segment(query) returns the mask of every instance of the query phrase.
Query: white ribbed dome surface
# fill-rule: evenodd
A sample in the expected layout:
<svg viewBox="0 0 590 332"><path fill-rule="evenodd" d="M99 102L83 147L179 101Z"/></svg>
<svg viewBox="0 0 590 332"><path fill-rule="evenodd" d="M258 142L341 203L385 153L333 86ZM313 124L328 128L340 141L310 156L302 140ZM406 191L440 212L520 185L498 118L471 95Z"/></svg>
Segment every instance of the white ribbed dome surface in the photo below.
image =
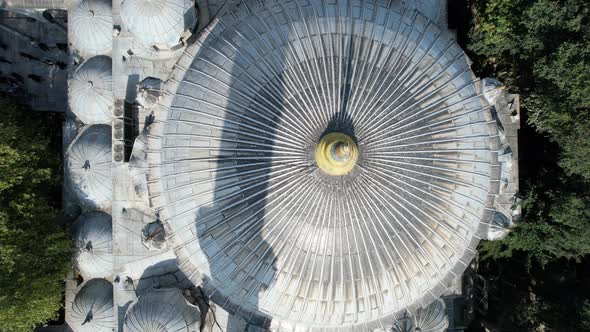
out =
<svg viewBox="0 0 590 332"><path fill-rule="evenodd" d="M66 153L66 182L70 190L76 197L83 208L90 210L105 210L110 208L112 195L111 160L112 162L111 149L111 127L106 125L95 125L87 128L79 134L69 147Z"/></svg>
<svg viewBox="0 0 590 332"><path fill-rule="evenodd" d="M112 223L110 215L102 212L92 212L81 215L75 225L75 238L76 250L75 257L76 265L83 278L87 280L93 278L103 278L111 275L113 268L112 239Z"/></svg>
<svg viewBox="0 0 590 332"><path fill-rule="evenodd" d="M113 288L111 283L104 279L92 279L85 283L76 295L70 311L71 318L68 322L71 328L76 332L112 332L115 326L114 319L113 296Z"/></svg>
<svg viewBox="0 0 590 332"><path fill-rule="evenodd" d="M173 331L184 332L188 332L197 331L200 314L199 309L195 306L188 303L183 296L181 291L176 288L164 288L160 289L153 289L145 292L129 306L125 315L124 322L124 332L169 332Z"/></svg>
<svg viewBox="0 0 590 332"><path fill-rule="evenodd" d="M154 45L164 45L169 48L179 44L182 33L186 30L191 30L195 25L197 21L196 11L194 5L194 1L188 0L123 0L121 7L121 15L125 26L135 37L139 41L146 47L150 47Z"/></svg>
<svg viewBox="0 0 590 332"><path fill-rule="evenodd" d="M217 303L252 323L279 329L363 330L387 329L406 311L412 312L435 301L467 267L494 214L494 195L498 191L497 126L466 57L449 33L415 11L402 7L399 2L281 1L247 1L226 13L194 47L189 47L164 90L175 98L164 102L148 135L150 200L159 212L184 273ZM358 161L352 172L344 176L329 176L316 165L314 154L319 139L329 132L345 133L357 141L359 152Z"/></svg>
<svg viewBox="0 0 590 332"><path fill-rule="evenodd" d="M71 28L70 38L73 48L83 53L93 55L110 53L112 48L112 33L113 29L112 14L112 2L109 0L83 0L77 2L70 10L71 12L70 17L72 21Z"/></svg>
<svg viewBox="0 0 590 332"><path fill-rule="evenodd" d="M112 87L112 61L110 57L106 56L96 56L83 63L75 72L70 82L69 98L71 111L86 125L107 123L111 122L113 116L114 98Z"/></svg>

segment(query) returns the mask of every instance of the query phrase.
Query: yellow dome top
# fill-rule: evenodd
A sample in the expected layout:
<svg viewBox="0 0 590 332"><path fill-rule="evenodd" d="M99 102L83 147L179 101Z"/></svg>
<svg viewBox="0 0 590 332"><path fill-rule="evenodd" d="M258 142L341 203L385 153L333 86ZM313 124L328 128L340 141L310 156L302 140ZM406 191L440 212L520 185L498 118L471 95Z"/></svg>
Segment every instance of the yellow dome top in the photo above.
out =
<svg viewBox="0 0 590 332"><path fill-rule="evenodd" d="M329 133L321 138L316 147L315 155L316 163L320 169L329 175L336 176L342 176L348 174L355 166L358 159L358 148L354 140L348 135L341 133Z"/></svg>

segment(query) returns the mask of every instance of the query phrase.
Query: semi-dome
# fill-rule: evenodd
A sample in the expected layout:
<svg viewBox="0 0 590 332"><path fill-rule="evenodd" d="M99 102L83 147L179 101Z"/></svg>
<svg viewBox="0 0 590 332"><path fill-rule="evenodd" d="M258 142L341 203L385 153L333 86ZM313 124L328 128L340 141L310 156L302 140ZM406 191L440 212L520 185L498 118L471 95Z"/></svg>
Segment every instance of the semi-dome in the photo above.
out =
<svg viewBox="0 0 590 332"><path fill-rule="evenodd" d="M76 266L83 278L87 280L93 278L102 278L110 276L113 270L112 237L112 223L110 214L100 212L90 212L79 217L74 226L75 246L76 244L75 260Z"/></svg>
<svg viewBox="0 0 590 332"><path fill-rule="evenodd" d="M88 210L107 210L111 206L112 192L111 163L112 158L111 153L111 127L106 125L95 125L86 128L83 132L79 134L68 148L66 152L66 181L68 188L75 196L82 207Z"/></svg>
<svg viewBox="0 0 590 332"><path fill-rule="evenodd" d="M114 97L112 86L112 61L110 57L106 56L96 56L83 63L75 72L70 82L70 107L73 113L86 125L97 124L110 123L113 117Z"/></svg>
<svg viewBox="0 0 590 332"><path fill-rule="evenodd" d="M121 5L121 15L125 28L133 34L136 39L146 47L172 48L180 43L182 34L187 30L192 30L197 21L196 10L194 6L194 1L188 0L124 0Z"/></svg>
<svg viewBox="0 0 590 332"><path fill-rule="evenodd" d="M112 33L113 29L112 14L112 2L109 0L83 0L78 2L72 7L70 16L72 21L71 28L74 33L70 33L70 38L73 48L84 54L96 55L99 54L110 54L112 47Z"/></svg>
<svg viewBox="0 0 590 332"><path fill-rule="evenodd" d="M113 287L111 283L104 279L92 279L85 283L75 296L70 312L70 318L68 323L75 332L112 332L115 326L114 319L113 296Z"/></svg>
<svg viewBox="0 0 590 332"><path fill-rule="evenodd" d="M124 322L124 331L129 332L143 332L194 331L198 330L198 324L200 317L200 313L197 307L188 303L185 299L180 289L176 288L163 288L161 289L153 289L145 292L129 306L125 315Z"/></svg>
<svg viewBox="0 0 590 332"><path fill-rule="evenodd" d="M147 139L150 201L159 214L183 272L219 305L253 323L278 329L371 330L391 327L400 316L431 304L463 273L475 254L479 239L485 237L494 211L494 199L499 187L498 128L466 57L449 32L416 11L390 1L350 3L345 1L245 1L214 21L205 37L188 47L168 82Z"/></svg>

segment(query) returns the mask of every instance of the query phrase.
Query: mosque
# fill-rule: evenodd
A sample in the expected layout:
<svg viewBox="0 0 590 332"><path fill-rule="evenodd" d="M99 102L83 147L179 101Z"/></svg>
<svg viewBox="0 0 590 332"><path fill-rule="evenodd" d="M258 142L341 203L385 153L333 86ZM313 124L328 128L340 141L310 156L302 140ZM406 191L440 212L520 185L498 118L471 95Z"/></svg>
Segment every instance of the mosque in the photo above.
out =
<svg viewBox="0 0 590 332"><path fill-rule="evenodd" d="M476 77L447 20L446 0L89 0L7 0L1 10L13 19L23 18L41 26L26 32L25 24L2 24L4 38L15 38L30 49L28 57L2 46L1 75L12 77L0 89L28 93L34 108L64 111L64 211L76 219L71 228L76 245L71 274L66 282L65 325L45 330L82 332L231 331L372 331L421 332L464 331L470 293L463 276L473 262L479 241L505 237L517 218L519 97L508 93L497 79Z"/></svg>

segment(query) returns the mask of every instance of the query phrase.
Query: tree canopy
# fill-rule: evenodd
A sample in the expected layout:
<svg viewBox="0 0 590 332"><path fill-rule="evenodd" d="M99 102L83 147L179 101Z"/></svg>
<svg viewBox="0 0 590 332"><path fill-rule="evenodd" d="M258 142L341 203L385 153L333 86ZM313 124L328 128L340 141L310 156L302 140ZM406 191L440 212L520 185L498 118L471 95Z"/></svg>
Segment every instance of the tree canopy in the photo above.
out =
<svg viewBox="0 0 590 332"><path fill-rule="evenodd" d="M476 13L469 48L476 56L476 62L481 71L494 74L522 95L522 105L528 113L528 121L541 133L545 134L559 145L560 149L559 163L569 175L578 175L590 182L590 141L587 137L590 127L590 2L582 0L475 0Z"/></svg>
<svg viewBox="0 0 590 332"><path fill-rule="evenodd" d="M521 188L523 200L523 213L516 228L502 241L481 243L480 251L482 260L480 270L490 281L490 311L487 319L500 326L501 330L535 331L542 327L546 331L581 331L590 328L590 294L588 268L590 261L590 3L586 0L471 0L473 23L469 36L468 50L474 62L474 69L481 76L494 76L505 82L512 91L520 94L523 127L519 138L520 152Z"/></svg>
<svg viewBox="0 0 590 332"><path fill-rule="evenodd" d="M56 221L59 212L57 206L61 199L58 195L61 184L61 178L58 171L60 166L59 150L52 145L51 132L59 129L47 124L47 120L29 110L21 109L5 97L0 97L0 108L3 112L0 118L0 290L0 331L31 331L35 325L57 317L58 310L62 307L64 286L63 282L70 266L71 241Z"/></svg>

